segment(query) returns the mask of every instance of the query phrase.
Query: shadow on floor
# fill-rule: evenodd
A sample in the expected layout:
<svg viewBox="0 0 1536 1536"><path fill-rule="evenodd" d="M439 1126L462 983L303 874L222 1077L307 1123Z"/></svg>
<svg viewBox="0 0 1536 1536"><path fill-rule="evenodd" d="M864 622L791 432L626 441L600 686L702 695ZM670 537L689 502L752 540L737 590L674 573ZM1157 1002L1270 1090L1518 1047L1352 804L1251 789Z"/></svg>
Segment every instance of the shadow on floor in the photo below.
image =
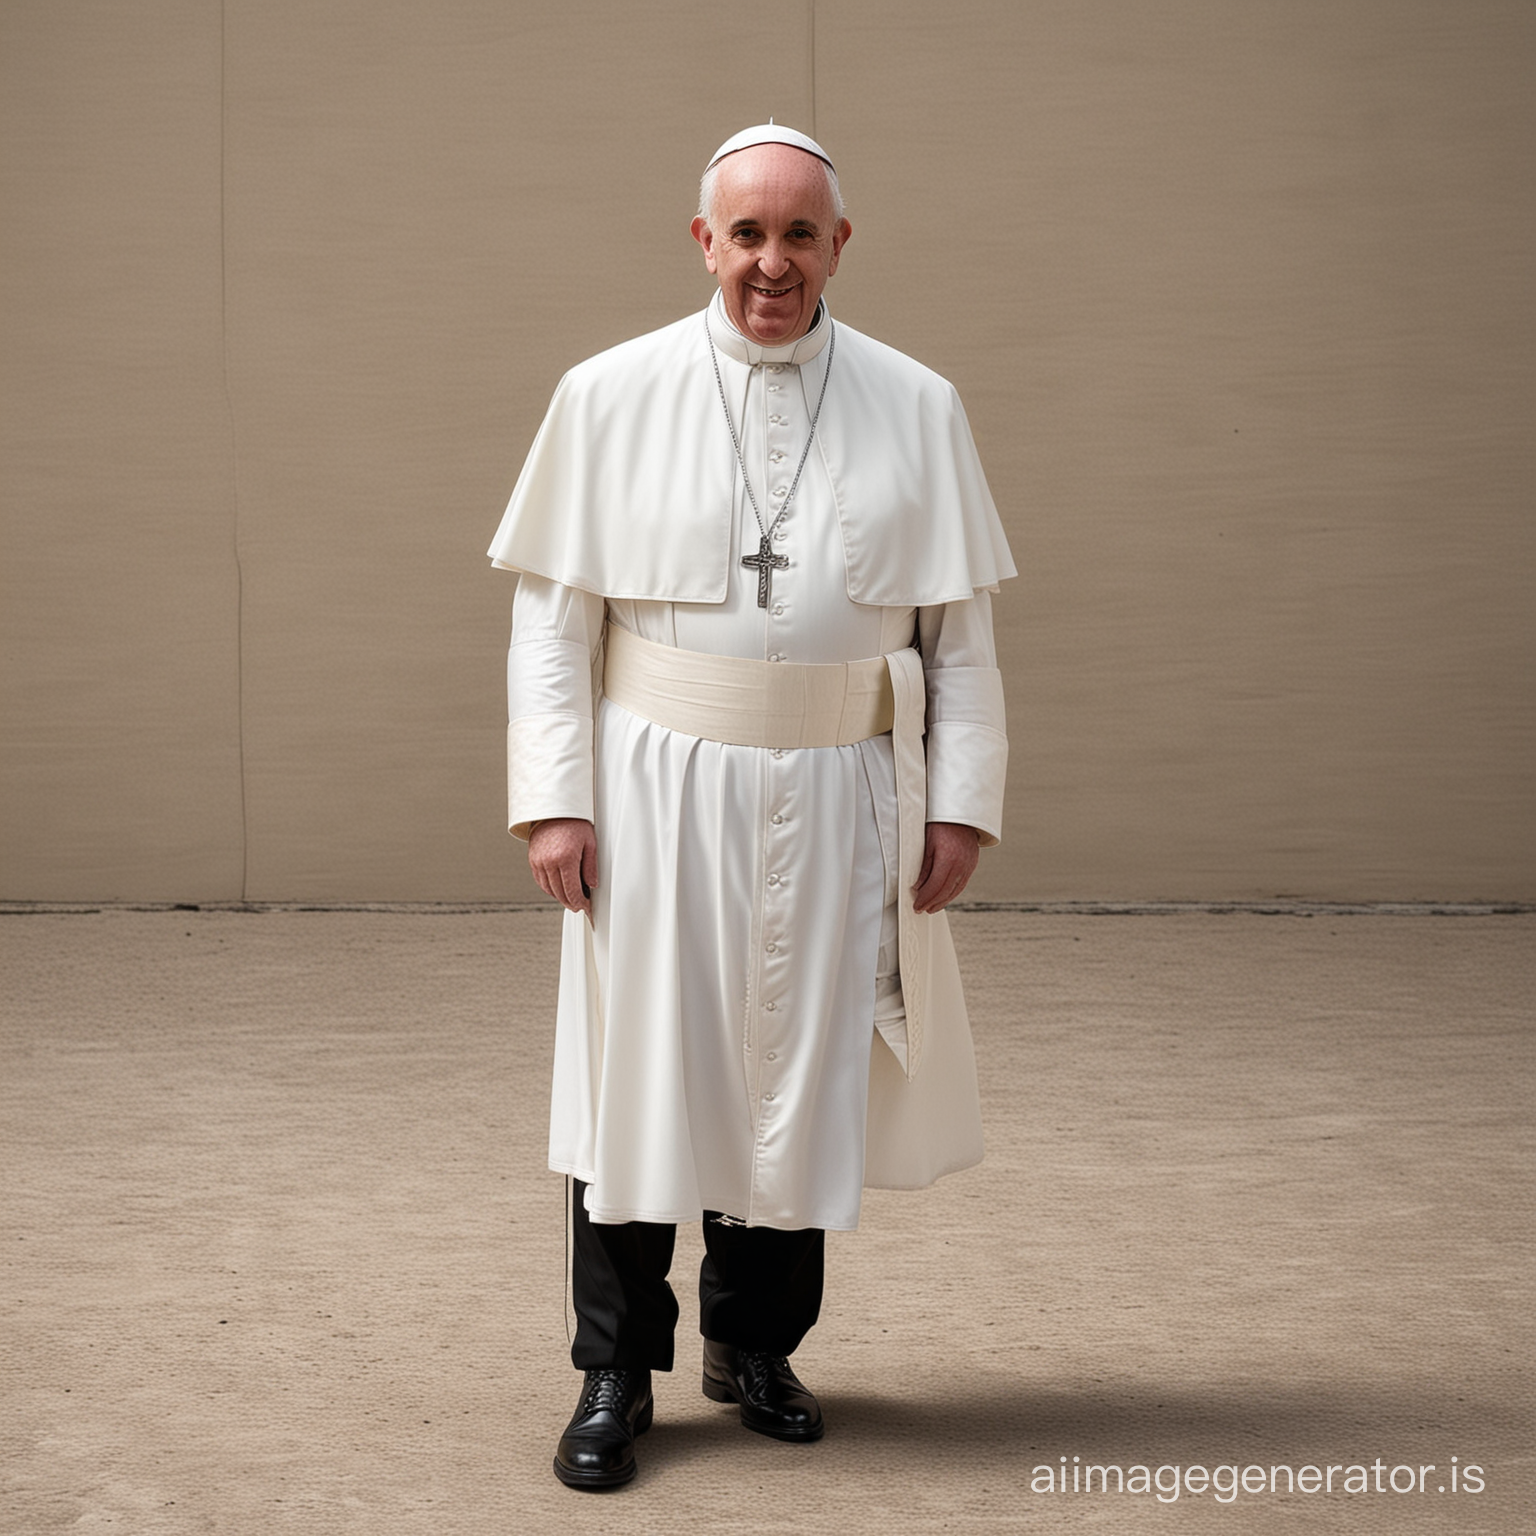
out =
<svg viewBox="0 0 1536 1536"><path fill-rule="evenodd" d="M974 1395L956 1396L950 1383L940 1397L821 1393L828 1424L823 1453L899 1461L914 1471L963 1463L1017 1477L1022 1456L1048 1462L1064 1455L1129 1464L1372 1463L1379 1455L1391 1464L1423 1451L1430 1460L1476 1462L1481 1449L1521 1433L1506 1402L1458 1397L1425 1382L1363 1382L1347 1392L1301 1384L1214 1384L1205 1388L1138 1386L1131 1392L1054 1391L1008 1384L995 1376L978 1380ZM743 1432L732 1409L722 1407L718 1416L669 1423L661 1417L645 1440L645 1464L658 1469L704 1459L738 1442Z"/></svg>

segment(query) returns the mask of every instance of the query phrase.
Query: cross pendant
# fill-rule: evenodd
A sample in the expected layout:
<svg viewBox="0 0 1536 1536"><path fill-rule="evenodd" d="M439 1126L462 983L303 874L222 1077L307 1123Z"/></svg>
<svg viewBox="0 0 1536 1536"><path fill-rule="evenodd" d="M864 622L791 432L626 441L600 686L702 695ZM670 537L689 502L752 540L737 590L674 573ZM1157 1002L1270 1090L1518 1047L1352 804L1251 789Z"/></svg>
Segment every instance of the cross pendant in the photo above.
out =
<svg viewBox="0 0 1536 1536"><path fill-rule="evenodd" d="M773 554L769 537L766 533L761 536L759 549L756 555L741 557L741 566L756 569L758 574L758 586L757 605L761 608L767 608L770 596L772 570L785 568L790 564L787 556Z"/></svg>

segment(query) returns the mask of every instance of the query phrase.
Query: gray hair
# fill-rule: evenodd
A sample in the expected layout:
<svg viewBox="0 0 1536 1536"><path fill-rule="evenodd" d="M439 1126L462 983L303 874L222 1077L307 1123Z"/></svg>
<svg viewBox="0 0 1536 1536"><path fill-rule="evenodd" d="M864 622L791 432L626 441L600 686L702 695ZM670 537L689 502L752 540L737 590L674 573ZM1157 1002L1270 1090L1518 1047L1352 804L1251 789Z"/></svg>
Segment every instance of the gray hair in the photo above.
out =
<svg viewBox="0 0 1536 1536"><path fill-rule="evenodd" d="M698 216L712 223L712 210L718 173L723 161L718 161L706 170L700 182ZM817 162L825 174L832 205L833 223L839 222L844 216L845 210L836 172L830 164L818 158Z"/></svg>

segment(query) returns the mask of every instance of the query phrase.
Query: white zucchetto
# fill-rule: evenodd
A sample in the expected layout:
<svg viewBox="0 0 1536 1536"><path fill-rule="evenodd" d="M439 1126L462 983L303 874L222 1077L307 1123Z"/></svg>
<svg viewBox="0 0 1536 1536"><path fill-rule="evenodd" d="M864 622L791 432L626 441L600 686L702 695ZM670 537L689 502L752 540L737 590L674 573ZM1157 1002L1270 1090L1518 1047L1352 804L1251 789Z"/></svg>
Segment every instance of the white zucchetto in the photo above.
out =
<svg viewBox="0 0 1536 1536"><path fill-rule="evenodd" d="M741 150L761 144L779 143L800 149L817 157L835 171L835 167L827 154L815 140L794 129L777 125L771 120L767 123L742 130L723 143L706 166L706 172L727 156Z"/></svg>

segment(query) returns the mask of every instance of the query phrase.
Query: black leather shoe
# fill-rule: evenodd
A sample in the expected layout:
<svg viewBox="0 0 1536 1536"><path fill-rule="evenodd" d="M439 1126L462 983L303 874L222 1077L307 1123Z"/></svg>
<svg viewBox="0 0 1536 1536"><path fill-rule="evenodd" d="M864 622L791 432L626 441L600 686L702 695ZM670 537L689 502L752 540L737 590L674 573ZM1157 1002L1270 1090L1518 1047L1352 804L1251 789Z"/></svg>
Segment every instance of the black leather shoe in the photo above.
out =
<svg viewBox="0 0 1536 1536"><path fill-rule="evenodd" d="M824 1434L824 1420L817 1400L796 1377L785 1356L745 1350L707 1340L704 1344L703 1393L713 1401L739 1403L742 1426L780 1440L806 1442L817 1440Z"/></svg>
<svg viewBox="0 0 1536 1536"><path fill-rule="evenodd" d="M565 1485L580 1489L604 1489L624 1484L635 1476L634 1438L649 1429L653 1416L653 1401L649 1371L597 1369L586 1371L582 1394L573 1416L559 1442L554 1461L554 1473Z"/></svg>

